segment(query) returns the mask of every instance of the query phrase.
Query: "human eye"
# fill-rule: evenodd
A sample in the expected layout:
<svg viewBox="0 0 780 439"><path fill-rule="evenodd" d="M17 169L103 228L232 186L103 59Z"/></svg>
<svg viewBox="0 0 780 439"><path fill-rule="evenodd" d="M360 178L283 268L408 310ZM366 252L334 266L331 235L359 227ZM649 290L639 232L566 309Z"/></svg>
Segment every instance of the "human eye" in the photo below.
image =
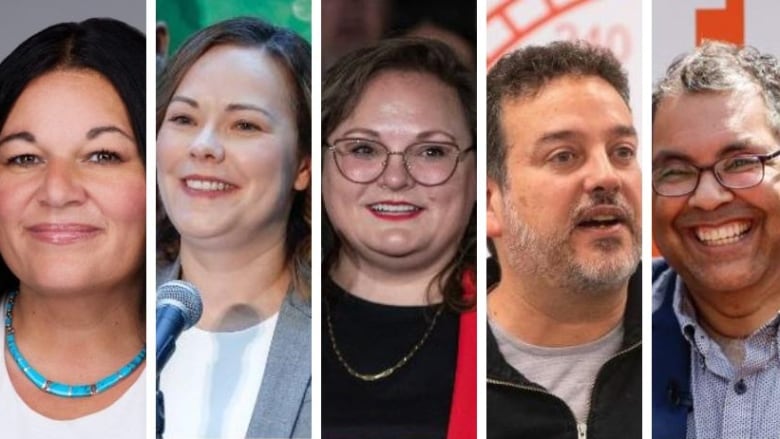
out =
<svg viewBox="0 0 780 439"><path fill-rule="evenodd" d="M194 125L195 123L194 119L190 116L185 114L175 114L166 119L170 122L175 125L186 126L190 125Z"/></svg>
<svg viewBox="0 0 780 439"><path fill-rule="evenodd" d="M721 168L723 172L731 173L735 173L751 171L760 165L760 160L756 156L750 155L746 155L742 156L738 156L726 159L722 162L722 166Z"/></svg>
<svg viewBox="0 0 780 439"><path fill-rule="evenodd" d="M636 152L634 147L629 145L620 145L613 150L613 155L617 160L627 162L634 160L636 156Z"/></svg>
<svg viewBox="0 0 780 439"><path fill-rule="evenodd" d="M689 164L679 163L669 163L658 166L654 174L657 181L664 182L671 182L683 180L696 177L698 171Z"/></svg>
<svg viewBox="0 0 780 439"><path fill-rule="evenodd" d="M36 155L32 154L19 154L11 157L7 159L6 164L11 166L15 166L24 168L28 168L43 163L42 158Z"/></svg>
<svg viewBox="0 0 780 439"><path fill-rule="evenodd" d="M87 158L87 161L93 163L102 164L119 163L123 161L119 154L115 152L103 149L90 153Z"/></svg>
<svg viewBox="0 0 780 439"><path fill-rule="evenodd" d="M234 124L234 128L240 131L247 132L255 132L262 131L261 127L257 124L246 120L239 120Z"/></svg>
<svg viewBox="0 0 780 439"><path fill-rule="evenodd" d="M550 155L547 161L556 166L564 166L573 164L577 159L577 155L574 151L568 150L559 150Z"/></svg>
<svg viewBox="0 0 780 439"><path fill-rule="evenodd" d="M456 155L456 149L450 145L429 143L431 144L421 144L415 147L411 151L412 154L421 158L433 160L446 159Z"/></svg>
<svg viewBox="0 0 780 439"><path fill-rule="evenodd" d="M347 154L356 158L367 159L373 159L379 157L381 154L381 147L380 147L372 142L364 140L353 140L346 143L345 148Z"/></svg>

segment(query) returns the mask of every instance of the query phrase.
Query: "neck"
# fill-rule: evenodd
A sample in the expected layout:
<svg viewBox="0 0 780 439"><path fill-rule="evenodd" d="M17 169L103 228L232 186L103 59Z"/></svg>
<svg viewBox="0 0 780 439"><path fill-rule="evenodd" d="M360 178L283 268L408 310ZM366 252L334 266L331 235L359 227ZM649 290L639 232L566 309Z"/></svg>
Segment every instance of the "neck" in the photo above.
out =
<svg viewBox="0 0 780 439"><path fill-rule="evenodd" d="M780 273L769 279L741 290L731 291L710 291L696 286L688 287L689 294L696 309L698 317L708 332L728 338L743 338L749 336L769 321L777 316L780 311Z"/></svg>
<svg viewBox="0 0 780 439"><path fill-rule="evenodd" d="M550 283L539 277L517 277L511 273L502 273L502 280L488 296L488 307L492 320L507 332L525 342L536 346L559 347L580 345L599 339L620 324L624 315L627 298L628 285L627 281L600 291L572 291L571 289Z"/></svg>
<svg viewBox="0 0 780 439"><path fill-rule="evenodd" d="M13 322L18 343L35 358L44 353L47 359L55 361L61 357L72 358L74 352L79 352L80 357L99 360L105 358L131 358L145 343L145 326L141 313L143 284L141 279L111 288L51 293L22 284L13 309Z"/></svg>
<svg viewBox="0 0 780 439"><path fill-rule="evenodd" d="M334 281L352 294L368 301L389 305L404 306L425 306L441 302L442 295L437 282L431 282L444 268L451 257L442 258L435 264L422 264L415 266L402 265L390 266L386 264L375 262L369 259L356 257L349 252L341 251L337 263L330 269L330 274Z"/></svg>
<svg viewBox="0 0 780 439"><path fill-rule="evenodd" d="M202 329L210 331L232 331L242 329L258 323L275 314L280 308L291 281L291 274L285 257L284 238L270 245L263 247L247 245L240 248L224 249L205 249L190 245L184 239L181 245L180 256L182 267L182 279L193 283L199 290L203 303L203 315L197 326Z"/></svg>

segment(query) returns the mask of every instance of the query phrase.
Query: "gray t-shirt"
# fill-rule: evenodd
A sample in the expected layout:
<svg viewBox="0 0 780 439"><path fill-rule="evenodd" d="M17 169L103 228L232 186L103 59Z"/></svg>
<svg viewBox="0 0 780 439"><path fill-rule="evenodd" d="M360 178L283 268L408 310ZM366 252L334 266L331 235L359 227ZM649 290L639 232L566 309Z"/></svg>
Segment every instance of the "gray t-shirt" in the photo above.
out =
<svg viewBox="0 0 780 439"><path fill-rule="evenodd" d="M544 387L551 393L564 401L571 409L578 423L583 424L587 419L590 403L590 397L597 373L604 363L619 350L624 334L622 321L612 330L601 338L583 345L551 348L527 344L506 332L488 316L489 324L497 340L499 349L509 364L531 381Z"/></svg>

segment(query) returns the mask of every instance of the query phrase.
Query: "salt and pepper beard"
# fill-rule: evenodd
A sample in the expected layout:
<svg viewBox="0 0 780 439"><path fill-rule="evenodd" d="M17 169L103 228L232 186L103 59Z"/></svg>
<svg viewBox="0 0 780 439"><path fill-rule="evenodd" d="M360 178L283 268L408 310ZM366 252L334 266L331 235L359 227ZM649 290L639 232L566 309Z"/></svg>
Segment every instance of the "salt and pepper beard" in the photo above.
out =
<svg viewBox="0 0 780 439"><path fill-rule="evenodd" d="M523 222L518 210L509 196L504 198L504 221L505 229L502 236L506 243L508 268L515 272L543 278L548 282L561 288L586 294L597 294L609 291L626 282L636 269L641 257L641 229L636 221L636 212L617 194L604 191L596 191L591 194L590 198L573 207L568 214L570 221L565 230L555 230L548 234L533 229ZM584 210L601 205L620 207L626 214L625 224L629 229L631 237L630 247L626 248L619 238L606 238L594 243L602 255L583 261L579 259L571 242L571 237L576 228L576 219Z"/></svg>

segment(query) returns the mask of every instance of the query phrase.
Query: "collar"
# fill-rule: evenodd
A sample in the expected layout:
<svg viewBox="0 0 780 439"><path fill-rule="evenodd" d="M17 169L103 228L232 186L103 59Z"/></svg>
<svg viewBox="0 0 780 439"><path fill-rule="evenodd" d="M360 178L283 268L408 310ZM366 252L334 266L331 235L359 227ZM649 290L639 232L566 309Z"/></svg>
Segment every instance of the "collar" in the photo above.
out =
<svg viewBox="0 0 780 439"><path fill-rule="evenodd" d="M697 314L688 290L679 274L675 274L676 279L672 306L683 334L692 349L699 353L705 360L704 365L720 375L727 376L732 368L731 364L716 341L698 321ZM745 359L741 368L741 374L748 374L754 371L765 368L773 359L780 361L780 312L744 339L745 351Z"/></svg>
<svg viewBox="0 0 780 439"><path fill-rule="evenodd" d="M641 280L642 266L641 262L629 280L627 301L623 319L624 331L623 341L621 345L621 350L642 340L642 291ZM502 377L527 385L538 386L529 381L506 362L498 347L497 341L488 324L487 327L487 372L489 377L493 376ZM495 257L490 257L487 265L488 293L492 290L500 280L500 268Z"/></svg>

